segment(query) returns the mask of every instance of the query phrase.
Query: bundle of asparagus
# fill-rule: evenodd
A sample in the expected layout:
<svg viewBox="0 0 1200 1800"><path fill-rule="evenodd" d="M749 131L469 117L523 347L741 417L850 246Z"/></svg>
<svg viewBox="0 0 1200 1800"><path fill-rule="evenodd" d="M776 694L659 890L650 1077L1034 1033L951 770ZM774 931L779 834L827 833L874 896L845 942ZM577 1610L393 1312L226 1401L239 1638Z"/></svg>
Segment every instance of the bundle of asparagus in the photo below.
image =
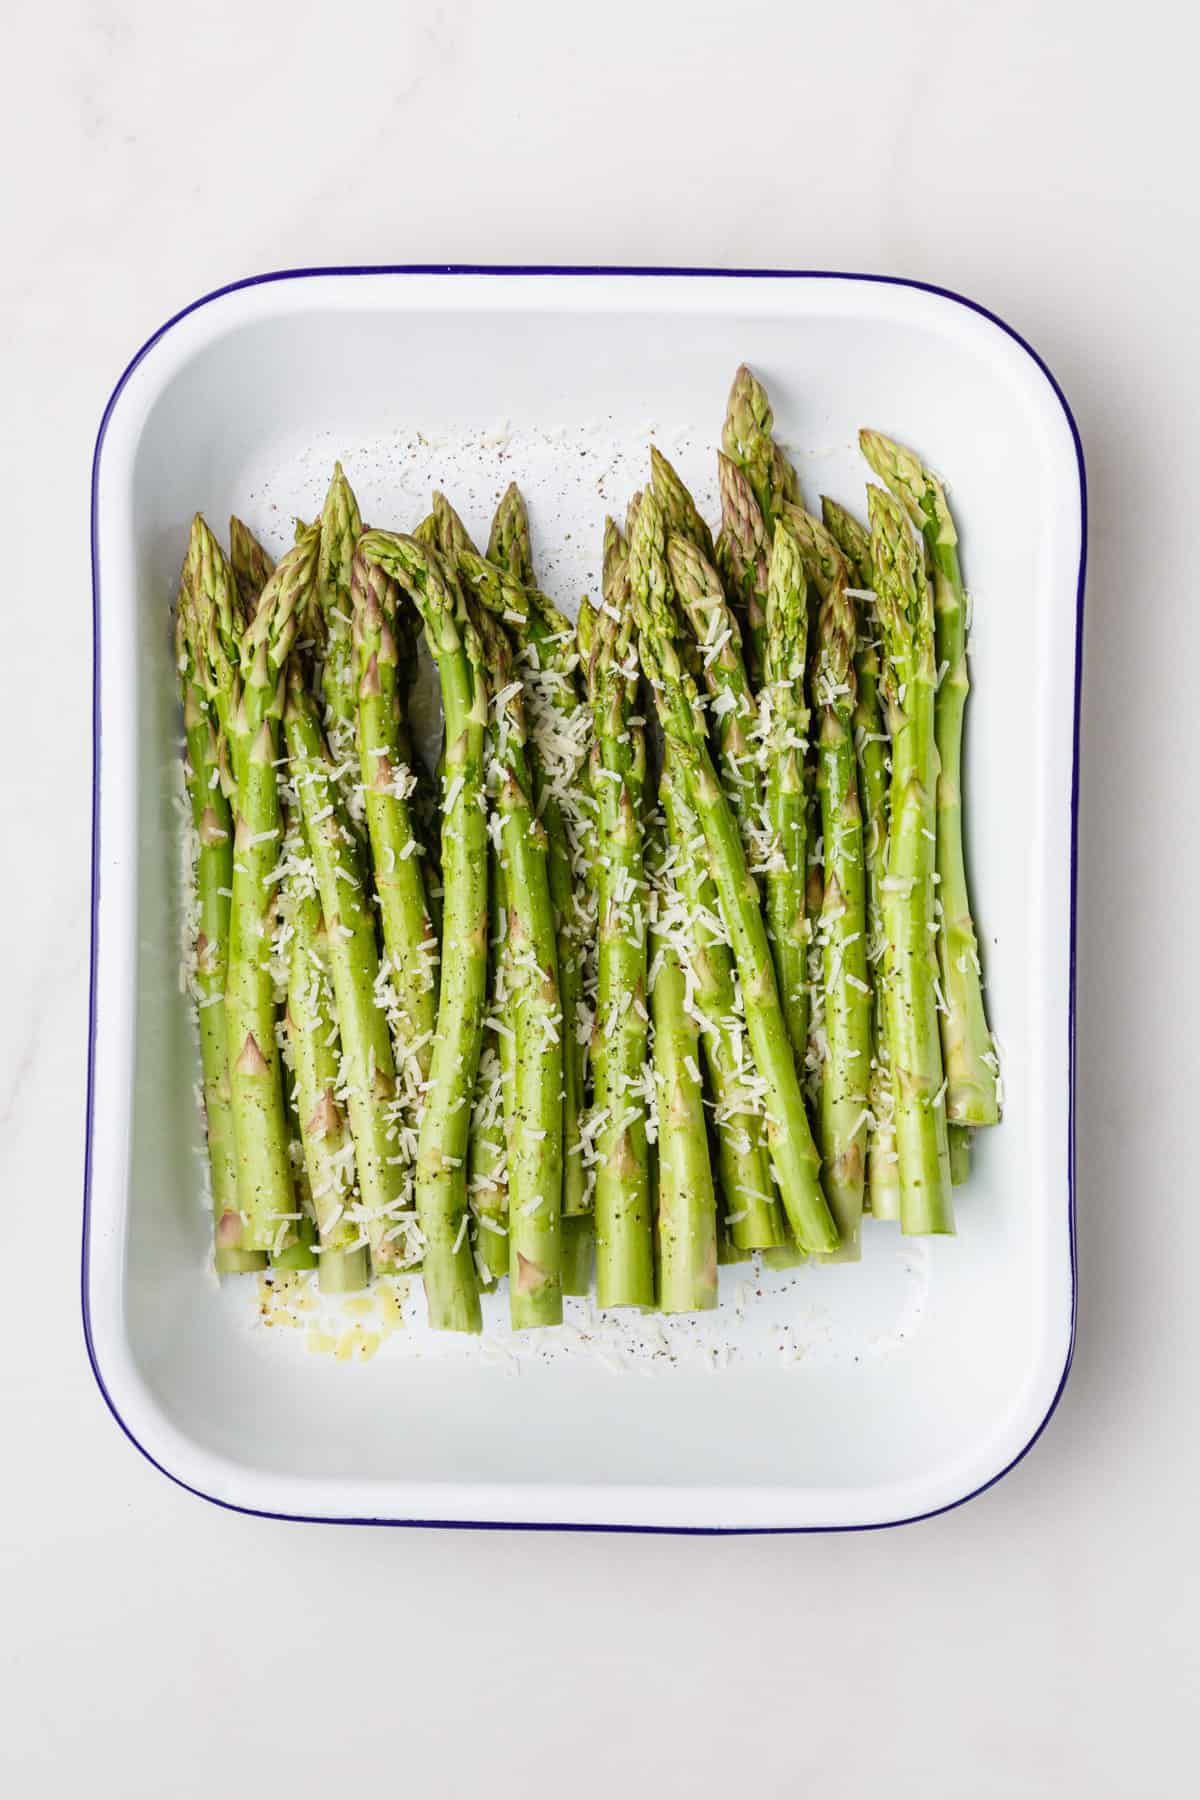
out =
<svg viewBox="0 0 1200 1800"><path fill-rule="evenodd" d="M321 512L276 566L237 518L227 558L201 516L192 523L175 622L192 836L190 984L199 1030L218 1273L315 1267L323 1291L352 1292L382 1274L420 1270L433 1328L479 1331L482 1295L506 1279L514 1329L558 1324L566 1294L595 1292L600 1306L699 1312L718 1304L718 1264L757 1253L780 1264L858 1257L864 1214L912 1233L953 1232L952 1184L966 1177L970 1131L999 1119L998 1065L986 1018L963 854L961 780L967 610L953 521L941 482L912 452L871 430L860 437L872 474L865 524L832 498L807 511L762 386L745 366L734 377L718 459L721 525L715 538L678 473L656 447L622 529L606 522L602 592L573 625L536 583L527 510L515 486L502 495L483 556L443 495L411 533L366 528L340 465ZM440 678L446 737L436 773L417 762L407 711L422 640Z"/></svg>

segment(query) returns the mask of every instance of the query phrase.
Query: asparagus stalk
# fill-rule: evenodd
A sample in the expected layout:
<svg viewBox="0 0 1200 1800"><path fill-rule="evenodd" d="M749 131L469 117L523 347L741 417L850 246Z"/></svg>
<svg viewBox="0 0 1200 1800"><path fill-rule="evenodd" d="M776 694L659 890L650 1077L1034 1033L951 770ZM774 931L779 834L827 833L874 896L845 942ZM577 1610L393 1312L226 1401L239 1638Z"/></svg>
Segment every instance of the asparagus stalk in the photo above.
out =
<svg viewBox="0 0 1200 1800"><path fill-rule="evenodd" d="M312 592L317 548L316 533L310 532L277 565L240 640L240 693L230 740L236 745L237 792L232 880L230 952L226 986L226 1015L231 1063L231 1093L238 1157L240 1207L245 1225L243 1245L282 1254L299 1235L290 1228L298 1219L280 1050L276 1038L275 984L271 963L277 891L275 875L282 848L283 817L277 775L286 670L300 610Z"/></svg>
<svg viewBox="0 0 1200 1800"><path fill-rule="evenodd" d="M299 831L288 848L285 900L291 928L286 1020L301 1138L321 1249L318 1261L319 1288L328 1293L352 1292L367 1286L370 1270L368 1250L361 1242L353 1138L337 1094L341 1077L341 1051L329 969L328 934L311 861L307 858Z"/></svg>
<svg viewBox="0 0 1200 1800"><path fill-rule="evenodd" d="M596 1013L593 1052L596 1163L595 1208L597 1298L601 1308L628 1305L651 1308L655 1301L650 1171L646 1124L645 1077L648 1015L646 1007L647 949L642 804L645 775L644 727L634 723L638 678L629 601L628 568L617 565L602 610L595 619L588 676L594 731L590 776L597 807L598 952Z"/></svg>
<svg viewBox="0 0 1200 1800"><path fill-rule="evenodd" d="M351 593L357 693L356 736L386 963L385 977L394 1003L389 1010L395 1061L407 1123L414 1129L431 1063L437 1003L434 969L437 948L427 907L419 850L408 805L415 785L401 740L398 683L397 620L403 609L397 584L359 553L352 564Z"/></svg>
<svg viewBox="0 0 1200 1800"><path fill-rule="evenodd" d="M327 712L327 734L335 756L348 761L357 717L358 670L354 647L351 584L355 549L362 532L362 521L355 497L339 461L336 465L322 509L316 599L324 625L325 643L322 690Z"/></svg>
<svg viewBox="0 0 1200 1800"><path fill-rule="evenodd" d="M425 1239L424 1276L431 1325L436 1329L481 1330L481 1317L476 1272L468 1236L466 1165L472 1100L480 1057L487 986L488 882L484 739L488 699L480 645L453 570L439 554L411 538L373 530L362 539L362 552L413 595L438 669L446 723L442 843L445 903L440 991L433 1059L420 1133L416 1185L417 1210Z"/></svg>
<svg viewBox="0 0 1200 1800"><path fill-rule="evenodd" d="M953 1186L963 1185L967 1181L970 1171L971 1133L969 1128L951 1125L948 1128L948 1143L951 1181Z"/></svg>
<svg viewBox="0 0 1200 1800"><path fill-rule="evenodd" d="M773 538L766 599L766 651L763 686L759 697L761 713L760 745L765 767L765 805L772 836L772 853L765 874L765 908L781 1002L798 1070L803 1070L807 1054L809 1026L807 885L808 845L808 803L804 776L808 748L809 712L806 697L807 635L807 580L800 548L787 521L780 519Z"/></svg>
<svg viewBox="0 0 1200 1800"><path fill-rule="evenodd" d="M293 1105L294 1089L286 1052L283 1075L285 1117L289 1135L289 1148L301 1215L271 1251L270 1264L274 1270L284 1272L309 1269L316 1266L317 1221L302 1141L302 1129ZM262 593L274 571L274 562L243 521L232 515L230 521L230 560L244 616L247 620L256 610ZM285 1003L287 983L286 956L281 939L276 933L273 945L273 974L277 1010ZM302 545L310 528L297 519L294 542ZM291 830L285 805L283 824L286 845ZM281 923L278 907L274 915L276 928Z"/></svg>
<svg viewBox="0 0 1200 1800"><path fill-rule="evenodd" d="M941 1016L949 1122L958 1126L992 1125L999 1119L996 1058L985 1012L976 934L971 912L962 836L962 730L969 683L966 635L967 605L958 556L957 533L942 484L914 454L876 432L863 431L859 440L870 465L896 496L923 535L933 572L937 667L941 673L936 697L935 728L939 765L936 802L937 866L941 912L938 952L945 1009Z"/></svg>
<svg viewBox="0 0 1200 1800"><path fill-rule="evenodd" d="M468 1160L470 1205L476 1220L476 1260L489 1280L494 1282L509 1274L508 1212L508 1151L507 1120L512 1117L516 1059L514 1034L505 1022L511 980L507 906L501 850L496 830L490 830L488 850L489 955L484 1030L471 1117ZM489 707L484 753L485 781L490 792L499 763L500 717ZM489 810L489 820L498 825L498 814Z"/></svg>
<svg viewBox="0 0 1200 1800"><path fill-rule="evenodd" d="M920 572L918 553L903 510L887 491L871 486L868 491L876 598L886 658L892 752L887 876L883 884L883 920L892 972L886 986L885 1017L894 1087L894 1114L901 1188L900 1222L906 1234L953 1231L943 1073L932 935L934 924L936 743L933 729L936 676L932 606Z"/></svg>
<svg viewBox="0 0 1200 1800"><path fill-rule="evenodd" d="M768 526L773 526L785 502L799 502L801 497L795 471L773 436L773 415L766 391L744 363L736 372L729 397L722 437L724 453L746 474Z"/></svg>
<svg viewBox="0 0 1200 1800"><path fill-rule="evenodd" d="M858 636L856 610L848 594L844 564L829 582L815 576L822 595L818 616L812 691L819 718L817 786L821 817L824 868L821 934L824 992L824 1063L821 1071L820 1118L825 1190L842 1238L842 1255L854 1255L863 1203L870 1054L870 990L868 975L864 846L854 738L854 714L857 698L854 656Z"/></svg>
<svg viewBox="0 0 1200 1800"><path fill-rule="evenodd" d="M753 737L758 715L743 657L741 635L736 617L727 602L719 575L692 541L674 534L667 539L667 562L676 597L700 649L704 678L708 691L721 773L748 850L756 864L763 863L762 778Z"/></svg>
<svg viewBox="0 0 1200 1800"><path fill-rule="evenodd" d="M558 974L564 1025L563 1113L564 1125L563 1213L570 1216L587 1210L588 1202L579 1131L584 1102L587 1053L586 1029L581 1031L585 963L596 925L581 873L592 823L579 791L587 753L589 714L580 689L578 654L573 627L549 597L500 566L464 551L458 559L469 586L485 606L512 626L518 649L517 671L524 684L528 726L527 749L535 803L547 836L551 890L555 919ZM528 542L527 524L522 528L516 509L524 506L515 487L505 496L509 522L492 533Z"/></svg>
<svg viewBox="0 0 1200 1800"><path fill-rule="evenodd" d="M828 1252L838 1247L838 1233L820 1187L819 1164L797 1078L794 1059L780 1005L766 931L735 818L711 763L696 690L683 668L674 644L680 624L669 596L661 513L652 493L643 498L630 551L632 600L641 641L642 664L654 694L662 727L672 751L680 756L689 795L704 835L723 918L737 960L754 1058L765 1085L769 1146L784 1207L793 1232L803 1248Z"/></svg>
<svg viewBox="0 0 1200 1800"><path fill-rule="evenodd" d="M220 747L200 681L190 637L194 624L186 583L181 586L177 611L177 660L184 715L185 743L184 770L195 840L194 882L196 926L190 972L200 1038L204 1110L213 1206L215 1267L219 1275L262 1269L267 1261L261 1251L242 1248L244 1229L239 1209L236 1146L232 1106L224 993L228 963L233 849L232 813L222 778Z"/></svg>
<svg viewBox="0 0 1200 1800"><path fill-rule="evenodd" d="M769 547L769 534L765 517L750 483L740 467L727 456L719 452L718 461L723 526L716 549L717 565L731 602L743 628L746 661L753 685L757 688L762 676L766 646L765 606Z"/></svg>
<svg viewBox="0 0 1200 1800"><path fill-rule="evenodd" d="M509 1274L508 1124L514 1110L516 1060L515 1037L507 1018L511 980L508 916L503 861L497 832L489 832L489 952L486 1018L470 1128L469 1169L470 1203L476 1218L476 1259L492 1282ZM490 707L485 735L485 776L490 793L500 764L499 741L502 718ZM498 815L493 811L488 816L498 825Z"/></svg>
<svg viewBox="0 0 1200 1800"><path fill-rule="evenodd" d="M740 627L726 600L719 575L693 542L675 535L667 541L668 568L677 599L691 627L708 691L724 784L756 868L767 866L768 844L763 822L761 781L757 751L750 738L757 728L757 713L743 659ZM720 1151L727 1224L735 1247L746 1249L770 1248L782 1242L783 1230L765 1148L763 1119L745 1110L749 1096L731 1065L732 1053L740 1056L744 1030L734 1007L732 956L725 944L717 951L711 929L702 928L716 963L708 997L714 1006L710 1065L719 1069L718 1117L732 1105L725 1138L737 1137ZM683 865L699 919L712 919L717 912L716 892L692 848L700 832L672 755L664 758L663 801L676 821L675 838L686 851Z"/></svg>
<svg viewBox="0 0 1200 1800"><path fill-rule="evenodd" d="M591 1277L595 1247L594 1217L589 1213L562 1217L562 1286L564 1295L586 1297L590 1291Z"/></svg>
<svg viewBox="0 0 1200 1800"><path fill-rule="evenodd" d="M534 811L520 682L513 679L513 657L503 626L485 613L479 619L480 638L494 689L493 704L499 720L496 775L504 894L507 911L507 978L504 1031L510 1033L515 1057L512 1080L505 1093L508 1158L510 1314L514 1329L557 1324L562 1317L560 1224L563 1170L563 1042L557 971L557 949L545 830Z"/></svg>
<svg viewBox="0 0 1200 1800"><path fill-rule="evenodd" d="M715 550L710 529L700 513L690 492L673 466L657 447L652 445L650 452L652 489L661 509L668 536L677 535L693 543L708 564L714 564Z"/></svg>
<svg viewBox="0 0 1200 1800"><path fill-rule="evenodd" d="M885 989L890 978L882 914L883 884L887 874L888 796L889 774L886 733L881 702L881 672L876 617L865 608L856 654L857 702L854 724L859 758L867 887L868 954L873 973L874 993L869 1097L871 1116L868 1131L866 1204L876 1219L899 1219L900 1187L893 1118L893 1094L884 1018ZM852 578L863 591L873 591L870 534L853 515L827 497L822 498L822 521L846 560Z"/></svg>
<svg viewBox="0 0 1200 1800"><path fill-rule="evenodd" d="M292 772L327 929L328 961L341 1036L343 1081L368 1241L377 1274L410 1264L403 1149L397 1108L395 1068L386 1010L388 1001L377 950L374 913L358 841L342 806L333 758L323 734L313 698L297 666L290 673L285 726Z"/></svg>
<svg viewBox="0 0 1200 1800"><path fill-rule="evenodd" d="M476 1220L476 1254L483 1276L493 1282L508 1274L508 1186L505 1091L511 1086L515 1063L511 1038L500 1033L494 1024L485 1025L469 1132L468 1189L470 1206ZM489 886L492 961L487 998L488 1017L495 1020L505 1005L505 987L493 975L499 951L499 921L502 911L496 878L499 858L492 858ZM508 1052L502 1060L501 1046Z"/></svg>
<svg viewBox="0 0 1200 1800"><path fill-rule="evenodd" d="M777 1247L785 1236L767 1150L762 1106L754 1091L758 1079L749 1061L745 1022L738 1009L732 951L721 921L716 890L709 870L704 835L689 799L680 757L666 744L660 787L670 843L675 854L674 874L692 923L693 940L688 971L695 993L689 996L691 1010L701 1028L703 1057L712 1093L718 1168L726 1225L732 1246L741 1252Z"/></svg>
<svg viewBox="0 0 1200 1800"><path fill-rule="evenodd" d="M694 954L690 920L671 867L679 851L667 849L661 828L657 835L657 862L651 908L649 979L657 1124L657 1204L656 1227L659 1305L664 1314L709 1310L717 1305L716 1202L709 1156L699 1061L700 1032L689 1003L688 970Z"/></svg>

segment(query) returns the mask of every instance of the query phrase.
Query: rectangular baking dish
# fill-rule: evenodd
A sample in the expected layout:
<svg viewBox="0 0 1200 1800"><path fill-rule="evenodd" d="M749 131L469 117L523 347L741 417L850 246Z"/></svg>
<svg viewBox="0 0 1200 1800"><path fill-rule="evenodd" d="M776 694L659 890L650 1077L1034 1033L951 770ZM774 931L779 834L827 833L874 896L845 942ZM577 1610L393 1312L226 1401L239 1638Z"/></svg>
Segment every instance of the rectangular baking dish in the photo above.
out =
<svg viewBox="0 0 1200 1800"><path fill-rule="evenodd" d="M898 1523L954 1505L995 1481L1031 1446L1053 1409L1069 1368L1074 1314L1072 1123L1074 833L1085 522L1083 457L1064 395L1035 353L995 317L959 296L892 279L808 273L570 270L388 269L311 271L259 277L206 297L173 319L138 352L108 402L96 448L92 503L95 663L93 909L82 1304L89 1355L104 1396L125 1433L164 1474L227 1507L305 1519L713 1530L830 1529ZM862 1266L806 1269L758 1285L743 1267L724 1271L723 1306L684 1343L635 1324L565 1332L516 1358L493 1339L445 1348L420 1332L398 1333L368 1365L339 1366L258 1323L252 1287L207 1275L191 1041L179 989L175 800L179 732L168 614L190 514L201 507L220 529L233 506L281 550L294 512L312 516L335 455L343 459L369 520L411 525L431 484L445 486L478 530L510 476L527 491L546 585L574 612L579 590L594 586L602 518L641 480L651 433L711 504L713 459L729 377L743 358L765 377L810 504L822 490L861 508L865 470L853 440L869 422L918 447L951 481L973 611L974 679L967 734L968 845L993 1018L1004 1059L1006 1114L1002 1128L980 1138L955 1240L905 1243L891 1227L868 1227Z"/></svg>

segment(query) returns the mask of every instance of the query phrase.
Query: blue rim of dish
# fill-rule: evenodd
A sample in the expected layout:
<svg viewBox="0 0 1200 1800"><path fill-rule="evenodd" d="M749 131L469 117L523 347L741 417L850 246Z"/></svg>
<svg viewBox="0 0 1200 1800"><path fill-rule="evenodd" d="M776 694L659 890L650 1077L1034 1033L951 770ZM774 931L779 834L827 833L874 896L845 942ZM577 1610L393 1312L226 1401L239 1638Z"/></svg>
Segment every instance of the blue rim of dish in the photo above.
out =
<svg viewBox="0 0 1200 1800"><path fill-rule="evenodd" d="M948 288L917 280L886 275L825 270L458 264L401 264L287 269L236 280L205 294L172 316L142 344L121 374L103 411L93 455L91 486L91 542L93 633L92 710L93 784L87 1078L81 1281L82 1322L88 1359L100 1393L122 1432L149 1463L178 1487L228 1511L290 1522L461 1530L571 1531L700 1536L779 1535L880 1530L916 1523L959 1508L1002 1481L1036 1444L1057 1408L1069 1376L1075 1348L1078 1300L1075 1212L1075 1077L1078 830L1083 628L1088 526L1086 469L1079 430L1063 390L1045 361L1024 337L989 308ZM101 452L111 416L129 378L151 349L179 322L206 305L237 291L291 280L361 275L403 275L600 276L850 281L916 290L949 300L988 320L1025 351L1044 375L1063 410L1073 440L1080 484L1081 542L1077 584L1071 801L1068 990L1068 1225L1071 1290L1070 1334L1062 1374L1044 1417L1021 1450L998 1473L960 1497L923 1513L865 1524L750 1527L373 1518L284 1513L238 1505L189 1484L158 1461L129 1428L105 1385L93 1342L88 1293L90 1200L92 1179L99 873L99 775L100 759L98 485Z"/></svg>

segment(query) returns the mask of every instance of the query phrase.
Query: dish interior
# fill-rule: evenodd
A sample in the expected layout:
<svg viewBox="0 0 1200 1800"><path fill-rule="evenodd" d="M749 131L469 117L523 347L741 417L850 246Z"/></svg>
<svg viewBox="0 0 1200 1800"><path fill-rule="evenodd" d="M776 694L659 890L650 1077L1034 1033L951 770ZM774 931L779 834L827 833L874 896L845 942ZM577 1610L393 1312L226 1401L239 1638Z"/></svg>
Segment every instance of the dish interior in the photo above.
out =
<svg viewBox="0 0 1200 1800"><path fill-rule="evenodd" d="M604 1515L604 1490L660 1490L648 1511L621 1499L612 1522L864 1523L948 1502L988 1479L1024 1447L1053 1399L1069 1344L1068 1094L1071 718L1080 503L1074 453L1063 407L1027 351L965 306L912 290L835 281L522 280L398 276L286 283L217 301L170 331L137 370L119 403L102 457L98 523L103 781L100 953L133 982L131 1034L102 972L98 995L96 1162L92 1201L90 1290L96 1353L116 1406L151 1453L208 1493L285 1510L413 1516L423 1490L462 1483L461 1516L489 1517L499 1489L556 1488L555 1517ZM721 1312L677 1329L634 1318L593 1331L582 1301L563 1330L503 1351L503 1302L483 1343L435 1340L418 1324L395 1333L364 1366L306 1353L305 1332L265 1328L250 1279L219 1286L209 1273L193 1045L179 990L177 707L168 616L190 514L199 507L221 532L236 509L278 554L290 540L293 515L312 517L339 456L370 522L410 528L440 485L481 539L502 486L515 478L528 498L542 583L573 613L580 590L596 593L602 518L642 482L653 436L714 516L714 457L729 379L742 358L765 379L810 506L825 491L863 512L865 472L855 428L869 422L916 446L949 481L974 608L966 767L970 862L992 1022L1002 1048L1007 1111L1001 1129L979 1136L954 1240L905 1242L891 1225L865 1225L863 1263L756 1278L748 1264L724 1270ZM716 1487L758 1495L698 1513L670 1494ZM132 1108L115 1088L126 1046L132 1057Z"/></svg>

